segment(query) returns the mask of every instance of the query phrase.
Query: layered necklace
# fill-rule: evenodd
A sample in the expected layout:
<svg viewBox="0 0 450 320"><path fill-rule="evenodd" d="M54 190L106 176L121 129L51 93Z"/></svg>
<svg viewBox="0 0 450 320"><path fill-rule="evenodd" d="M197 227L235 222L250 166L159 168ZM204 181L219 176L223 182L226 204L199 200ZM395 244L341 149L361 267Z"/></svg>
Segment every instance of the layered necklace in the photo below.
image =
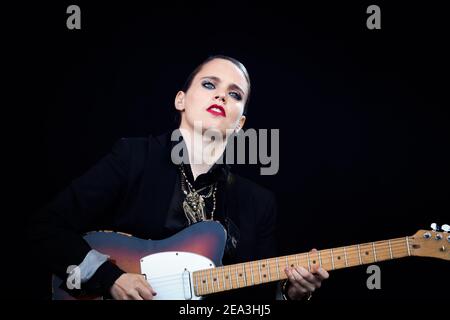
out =
<svg viewBox="0 0 450 320"><path fill-rule="evenodd" d="M186 217L190 225L200 221L213 220L216 207L216 199L217 183L214 183L211 185L203 187L197 190L192 186L187 177L182 165L179 166L181 173L181 188L185 196L185 200L183 202L183 209ZM213 206L212 210L210 214L210 218L208 220L205 210L205 199L210 198L212 195L213 201ZM200 194L203 192L205 194Z"/></svg>

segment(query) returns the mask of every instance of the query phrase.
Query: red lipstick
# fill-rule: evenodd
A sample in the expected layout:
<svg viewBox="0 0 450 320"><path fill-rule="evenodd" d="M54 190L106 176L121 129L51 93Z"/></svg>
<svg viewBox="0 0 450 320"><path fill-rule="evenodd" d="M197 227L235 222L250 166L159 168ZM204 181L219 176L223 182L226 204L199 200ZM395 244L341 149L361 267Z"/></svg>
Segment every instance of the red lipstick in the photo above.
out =
<svg viewBox="0 0 450 320"><path fill-rule="evenodd" d="M226 113L224 107L220 105L214 104L213 104L206 110L210 113L216 116L221 116L226 117Z"/></svg>

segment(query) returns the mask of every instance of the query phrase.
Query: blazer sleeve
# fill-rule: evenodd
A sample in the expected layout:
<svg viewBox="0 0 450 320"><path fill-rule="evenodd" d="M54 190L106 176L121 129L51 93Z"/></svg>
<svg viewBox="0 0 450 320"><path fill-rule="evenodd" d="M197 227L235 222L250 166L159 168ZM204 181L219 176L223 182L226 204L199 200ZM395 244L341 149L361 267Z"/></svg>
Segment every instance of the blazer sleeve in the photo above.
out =
<svg viewBox="0 0 450 320"><path fill-rule="evenodd" d="M28 229L28 233L34 259L62 279L67 279L67 266L72 265L79 265L83 260L91 248L82 236L86 232L101 229L106 229L110 225L112 212L120 197L127 185L127 178L130 164L131 150L128 139L122 138L116 142L111 151L83 175L75 179L46 206L32 217ZM107 260L87 283L86 287L108 289L123 272L123 271Z"/></svg>

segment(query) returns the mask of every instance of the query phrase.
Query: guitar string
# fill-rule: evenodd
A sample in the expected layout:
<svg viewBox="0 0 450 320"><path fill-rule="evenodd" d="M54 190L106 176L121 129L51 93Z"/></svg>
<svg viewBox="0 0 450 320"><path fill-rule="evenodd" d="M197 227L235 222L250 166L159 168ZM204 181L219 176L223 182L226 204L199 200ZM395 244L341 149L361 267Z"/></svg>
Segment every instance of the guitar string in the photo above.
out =
<svg viewBox="0 0 450 320"><path fill-rule="evenodd" d="M198 273L198 278L203 279L205 278L206 281L209 281L210 277L211 277L210 274L206 275L206 279L204 274L207 270L199 270ZM400 244L396 243L398 244L392 244L391 247L393 250L397 250L400 247L406 251L405 253L407 252L407 248L405 248L404 244ZM381 248L377 251L381 254L386 253L390 253L389 246L385 247L387 248ZM348 267L352 267L360 265L374 262L374 260L372 261L364 261L364 259L360 259L364 262L361 264L360 263L348 266ZM274 266L276 266L276 262L270 261L268 265L269 269ZM216 268L213 272L220 272L218 269L227 268L232 266L223 266L225 267L220 267ZM348 251L347 252L353 253L358 251L358 249ZM229 270L229 272L225 272L225 274L227 273L231 275L231 277L234 277L230 274L234 271L233 270ZM387 259L382 259L378 261L390 260L390 254ZM237 280L234 282L238 283L238 286L240 286L241 281ZM272 280L268 280L270 281L263 281L258 283L262 283L271 282ZM261 261L266 261L269 259L265 259L259 261L263 262ZM271 275L275 272L271 271L270 273ZM224 269L223 269L221 273L224 273ZM280 263L278 263L278 266L280 266ZM285 263L281 264L285 266ZM248 262L251 263L256 263L254 262ZM329 249L324 249L327 250L331 250ZM395 259L395 257L392 258ZM331 258L328 259L331 260ZM401 257L396 257L399 258ZM273 258L268 258L271 259Z"/></svg>
<svg viewBox="0 0 450 320"><path fill-rule="evenodd" d="M368 244L364 244L360 246L360 250L357 248L349 248L352 247L357 247L357 245L347 246L346 249L347 256L350 252L350 254L356 253L359 255L357 251L361 251L361 258L365 257L363 252L368 251L372 253L373 247L368 250L361 247L367 245L372 245ZM385 253L390 253L389 246L388 244L386 245L383 244L383 247L377 246L379 248L375 247L376 254L378 251L381 255ZM405 251L408 251L404 243L395 243L391 241L391 248L394 250L403 247ZM287 255L287 257L291 257L296 255L301 256L305 256L309 255L314 254L318 256L318 253L303 253L297 254ZM263 262L267 260L276 259L274 258L270 258L266 259L258 260L251 262L247 262L236 265L253 263L257 263L259 261ZM173 275L168 275L166 276L162 276L151 278L153 280L158 279L169 278ZM285 261L286 256L277 257L279 261ZM333 248L333 251L341 250L345 247L337 247L339 248ZM331 249L324 249L319 251L322 253L328 250L331 254ZM230 266L222 266L214 268L215 269L231 267ZM175 276L181 277L183 275L180 273ZM273 265L277 264L272 261L268 263L270 263ZM202 269L206 271L204 272L209 272L210 269ZM203 270L192 271L195 272L200 272ZM331 257L326 259L331 260ZM386 249L388 251L382 251ZM333 256L337 256L335 253ZM311 256L310 259L311 262Z"/></svg>
<svg viewBox="0 0 450 320"><path fill-rule="evenodd" d="M194 288L197 289L197 294L199 295L212 292L217 292L229 290L247 285L245 283L241 284L242 282L237 278L233 280L231 274L232 270L231 269L233 265L236 273L240 265L244 272L243 265L245 264L252 263L250 262L239 264L195 271L198 275L197 279L193 278L193 282L198 281L194 284ZM394 250L398 250L400 247L402 250L409 251L406 247L407 244L406 239L396 239L391 241L391 245L389 249L389 244L379 242L382 246L374 249L381 255L384 253L390 253ZM159 286L159 290L160 288L165 286L169 286L173 288L173 284L171 282L175 281L179 281L183 277L179 274L175 275L171 275L158 277L153 278L151 281L155 286ZM347 253L354 253L360 251L361 253L367 251L373 251L373 248L370 243L367 243L360 245L359 251L357 247L352 250L348 250ZM226 274L225 268L229 267L228 273L231 277L230 281L232 281L231 288L226 288L228 285L226 280L221 286L220 279L220 271L222 275ZM205 272L209 273L205 280L207 281L204 286L198 284L199 277L201 281L201 273L205 273ZM218 282L208 282L208 278L210 278L212 274L211 272L215 272L219 279ZM173 289L165 290L166 293L174 292L178 292L183 289L182 284L180 290ZM369 250L360 247L363 246L371 246ZM346 246L345 248L355 247L359 245L353 245L351 246ZM334 248L333 250L343 249L345 247L340 247L338 248ZM382 261L391 259L389 254L389 258L379 260ZM371 262L366 262L362 259L364 265ZM264 281L260 283L273 282L272 281ZM270 261L268 265L275 265ZM306 253L296 254L299 255L306 255ZM163 278L167 278L167 280L160 280ZM323 249L326 250L330 250L330 254L332 249ZM331 256L327 259L331 260ZM351 265L353 266L359 266L358 265ZM400 240L403 243L399 243ZM273 281L280 280L278 279ZM157 281L153 281L157 279Z"/></svg>
<svg viewBox="0 0 450 320"><path fill-rule="evenodd" d="M364 262L363 256L367 258L367 256L363 254L367 251L372 253L373 249L370 243L366 244L368 243L360 245L360 249L359 251L357 245L347 246L346 251L347 255L359 254L358 251L362 252L361 253L361 259ZM150 279L150 282L156 284L163 282L171 281L172 279L177 281L182 279L182 273L177 274L155 277ZM407 253L406 243L406 239L398 239L394 240L391 240L391 247L392 251L397 250L400 248L404 249ZM379 254L380 256L387 253L390 253L389 244L383 243L381 246L375 247L375 252ZM243 264L258 263L258 261L262 262L265 261L274 259L276 258L267 258L269 259L260 260L249 262L233 265L236 268L241 265L241 270ZM230 264L229 266L223 266L212 268L214 272L224 271L228 268L231 268ZM205 276L200 274L207 272L208 273L212 272L209 269L205 269L192 272L198 273L195 275L199 277ZM291 256L291 259L296 258L295 256L305 256L299 259L307 259L307 253L300 253L302 254L298 254L288 255L287 257ZM278 257L278 265L279 267L281 262L285 262L287 256ZM276 266L277 263L273 261L269 261L268 266L271 267ZM333 251L341 250L345 247L337 247L339 248L333 248ZM331 255L328 257L321 257L321 260L325 258L329 261L331 261ZM327 250L331 253L331 249L325 249L320 251L322 253ZM361 248L363 246L371 246L371 249L365 248ZM386 259L382 259L379 261L389 260L390 256ZM318 259L318 253L308 253L317 255L317 261ZM402 241L404 243L398 243L398 241ZM334 257L339 255L333 254ZM207 278L211 276L210 273L207 277ZM282 263L282 266L287 264ZM374 262L374 260L370 262ZM311 256L310 261L311 263Z"/></svg>

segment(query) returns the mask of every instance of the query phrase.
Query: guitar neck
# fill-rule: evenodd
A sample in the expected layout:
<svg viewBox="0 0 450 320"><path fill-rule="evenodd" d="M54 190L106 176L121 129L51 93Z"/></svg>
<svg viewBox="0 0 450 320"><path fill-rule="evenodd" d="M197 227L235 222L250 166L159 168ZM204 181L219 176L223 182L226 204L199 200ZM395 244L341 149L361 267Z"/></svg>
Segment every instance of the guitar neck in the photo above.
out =
<svg viewBox="0 0 450 320"><path fill-rule="evenodd" d="M194 286L196 294L200 296L251 286L282 280L288 278L283 270L287 267L302 266L310 271L315 267L320 266L328 270L333 270L368 264L411 256L410 237L404 237L387 240L321 250L314 252L302 253L225 266L197 271L193 273Z"/></svg>

